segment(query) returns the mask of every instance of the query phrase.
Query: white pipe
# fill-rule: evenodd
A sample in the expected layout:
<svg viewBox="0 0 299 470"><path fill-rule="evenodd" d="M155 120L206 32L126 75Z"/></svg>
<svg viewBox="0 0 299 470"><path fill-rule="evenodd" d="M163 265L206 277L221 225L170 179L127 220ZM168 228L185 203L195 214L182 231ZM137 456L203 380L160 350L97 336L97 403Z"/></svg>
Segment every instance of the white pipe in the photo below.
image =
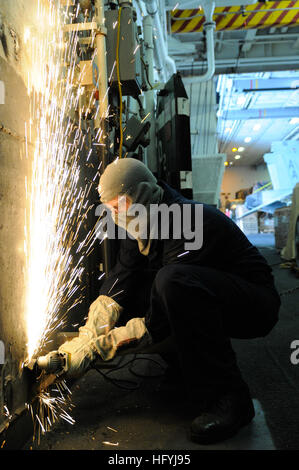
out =
<svg viewBox="0 0 299 470"><path fill-rule="evenodd" d="M202 0L201 4L204 11L204 15L206 20L204 24L204 30L206 34L207 54L207 70L204 74L200 76L188 77L183 77L184 84L197 83L201 83L210 80L214 76L215 70L215 62L214 39L214 33L216 26L215 22L213 20L213 15L215 7L215 1Z"/></svg>
<svg viewBox="0 0 299 470"><path fill-rule="evenodd" d="M157 162L156 139L156 131L155 108L155 97L156 93L154 89L150 89L144 93L146 98L146 108L145 112L149 117L151 125L149 132L150 143L146 149L146 163L152 172L157 172L158 168ZM149 15L143 18L144 43L145 49L144 59L147 65L149 85L153 87L154 83L154 53L153 30L153 18Z"/></svg>
<svg viewBox="0 0 299 470"><path fill-rule="evenodd" d="M213 15L215 8L215 1L206 0L202 0L201 3L201 5L204 11L205 21L206 19L205 23L212 23L213 21Z"/></svg>
<svg viewBox="0 0 299 470"><path fill-rule="evenodd" d="M157 66L158 70L164 81L168 80L172 74L176 73L176 68L175 61L169 57L167 48L166 43L164 39L163 30L160 19L158 5L156 0L143 0L146 5L147 13L153 18L154 28L155 62Z"/></svg>
<svg viewBox="0 0 299 470"><path fill-rule="evenodd" d="M108 111L108 95L107 91L108 87L107 71L106 58L106 34L104 10L104 0L95 0L96 16L96 20L98 29L96 33L97 61L99 72L98 82L99 98L99 112L95 120L95 127L98 128L101 126L101 122L107 117Z"/></svg>
<svg viewBox="0 0 299 470"><path fill-rule="evenodd" d="M154 49L153 38L153 22L152 18L149 14L148 16L144 17L143 22L144 39L145 53L145 61L148 65L148 77L151 85L153 84L154 78L153 63L154 59L153 54Z"/></svg>

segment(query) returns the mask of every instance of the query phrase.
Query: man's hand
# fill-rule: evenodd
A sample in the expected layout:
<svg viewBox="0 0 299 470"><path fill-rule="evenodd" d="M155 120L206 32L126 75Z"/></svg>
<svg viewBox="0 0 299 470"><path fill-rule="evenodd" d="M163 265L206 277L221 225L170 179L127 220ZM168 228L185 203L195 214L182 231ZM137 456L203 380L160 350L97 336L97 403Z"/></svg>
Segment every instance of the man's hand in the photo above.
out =
<svg viewBox="0 0 299 470"><path fill-rule="evenodd" d="M88 318L85 325L79 329L79 336L67 342L60 346L58 352L66 354L67 360L66 375L70 378L78 378L87 371L99 352L98 342L103 335L107 335L111 329L115 326L123 309L120 305L111 298L103 295L101 295L91 304L88 315Z"/></svg>

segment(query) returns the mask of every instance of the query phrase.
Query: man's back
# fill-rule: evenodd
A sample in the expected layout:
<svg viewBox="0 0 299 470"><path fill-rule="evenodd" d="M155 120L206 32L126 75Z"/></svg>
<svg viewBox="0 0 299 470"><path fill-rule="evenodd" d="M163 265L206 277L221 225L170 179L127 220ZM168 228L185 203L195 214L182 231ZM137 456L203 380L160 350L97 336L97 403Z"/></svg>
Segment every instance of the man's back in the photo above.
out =
<svg viewBox="0 0 299 470"><path fill-rule="evenodd" d="M214 268L223 271L237 274L244 278L258 282L258 281L273 283L273 277L271 273L271 269L264 258L260 253L257 248L252 245L244 234L235 223L220 211L212 206L206 204L202 204L203 208L202 223L202 245L200 249L194 250L185 250L184 246L186 242L185 238L177 239L162 240L163 246L162 254L163 258L162 263L164 265L176 263L194 264ZM195 206L200 203L186 199L165 183L161 181L159 183L164 190L164 194L161 203L170 206L178 203L181 207L185 204L191 204L191 209L193 225L191 231L195 229L194 219L195 215Z"/></svg>

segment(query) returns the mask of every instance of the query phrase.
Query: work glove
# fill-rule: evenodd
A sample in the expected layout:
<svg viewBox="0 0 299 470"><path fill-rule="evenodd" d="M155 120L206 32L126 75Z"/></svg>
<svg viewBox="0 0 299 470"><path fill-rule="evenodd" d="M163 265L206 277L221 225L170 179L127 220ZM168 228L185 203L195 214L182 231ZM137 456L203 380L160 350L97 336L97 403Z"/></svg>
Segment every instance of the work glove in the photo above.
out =
<svg viewBox="0 0 299 470"><path fill-rule="evenodd" d="M97 343L100 337L108 333L115 325L118 320L123 309L120 305L111 298L101 294L90 306L87 319L86 324L79 329L79 336L74 338L60 346L58 350L61 353L66 353L67 357L67 375L74 378L83 375L97 355Z"/></svg>
<svg viewBox="0 0 299 470"><path fill-rule="evenodd" d="M97 352L104 361L108 361L114 358L118 353L122 353L126 354L131 352L135 353L140 352L148 346L152 344L152 339L145 325L145 318L134 318L128 321L126 325L118 328L114 328L108 333L100 337L97 343Z"/></svg>
<svg viewBox="0 0 299 470"><path fill-rule="evenodd" d="M151 344L151 337L146 327L144 318L133 318L124 327L114 328L114 327L123 309L112 299L106 296L99 296L96 300L90 307L87 323L79 329L79 336L63 344L58 351L62 353L66 353L67 359L66 375L70 378L79 378L92 366L92 362L99 357L104 361L108 361L114 358L117 353L124 352L137 352L144 347Z"/></svg>

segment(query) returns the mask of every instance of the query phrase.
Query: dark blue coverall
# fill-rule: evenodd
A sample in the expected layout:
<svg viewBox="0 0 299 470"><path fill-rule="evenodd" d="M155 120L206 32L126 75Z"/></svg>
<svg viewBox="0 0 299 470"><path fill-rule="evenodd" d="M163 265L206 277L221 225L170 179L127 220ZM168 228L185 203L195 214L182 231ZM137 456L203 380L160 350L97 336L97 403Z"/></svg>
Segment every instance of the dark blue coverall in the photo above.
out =
<svg viewBox="0 0 299 470"><path fill-rule="evenodd" d="M111 296L125 309L121 325L133 317L145 317L147 327L155 342L160 342L169 335L173 336L176 346L179 365L190 388L201 394L221 393L247 387L242 378L231 343L230 338L254 338L266 336L278 321L278 315L281 302L275 286L271 268L256 247L252 245L236 224L219 210L204 203L203 208L203 246L197 250L192 250L180 257L186 251L184 247L185 239L153 240L148 257L139 252L137 241L130 238L122 240L117 262L100 289L100 294ZM169 206L173 204L192 204L192 211L197 203L187 199L160 180L159 184L165 191L161 202Z"/></svg>

